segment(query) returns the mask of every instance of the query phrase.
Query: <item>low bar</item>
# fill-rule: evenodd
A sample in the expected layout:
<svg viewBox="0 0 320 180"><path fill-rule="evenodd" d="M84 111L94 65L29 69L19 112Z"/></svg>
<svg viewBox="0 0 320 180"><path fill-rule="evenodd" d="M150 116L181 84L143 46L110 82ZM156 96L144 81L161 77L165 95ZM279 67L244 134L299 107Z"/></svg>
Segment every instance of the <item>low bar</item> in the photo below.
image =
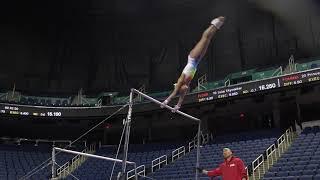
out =
<svg viewBox="0 0 320 180"><path fill-rule="evenodd" d="M121 163L124 160L110 158L102 156L95 155L91 154L85 153L69 150L59 148L55 147L54 146L54 150L59 151L60 151L72 154L85 156L99 159L107 160ZM126 161L126 163L135 165L135 162Z"/></svg>
<svg viewBox="0 0 320 180"><path fill-rule="evenodd" d="M149 100L154 102L155 103L165 107L166 108L172 111L174 111L174 108L171 107L162 103L159 101L141 92L135 89L132 89L132 91L138 94L139 94L145 98ZM200 119L197 118L187 114L179 110L177 110L176 113L177 113L188 118L198 122L200 122Z"/></svg>

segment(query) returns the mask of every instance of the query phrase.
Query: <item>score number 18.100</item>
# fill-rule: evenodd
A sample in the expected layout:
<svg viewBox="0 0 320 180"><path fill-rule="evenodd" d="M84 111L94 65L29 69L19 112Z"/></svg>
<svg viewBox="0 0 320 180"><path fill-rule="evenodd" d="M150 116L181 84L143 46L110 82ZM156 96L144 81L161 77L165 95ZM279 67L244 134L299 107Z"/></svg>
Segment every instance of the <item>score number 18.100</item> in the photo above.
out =
<svg viewBox="0 0 320 180"><path fill-rule="evenodd" d="M268 84L260 85L259 88L260 91L266 90L273 89L277 87L276 83L270 83L272 84Z"/></svg>

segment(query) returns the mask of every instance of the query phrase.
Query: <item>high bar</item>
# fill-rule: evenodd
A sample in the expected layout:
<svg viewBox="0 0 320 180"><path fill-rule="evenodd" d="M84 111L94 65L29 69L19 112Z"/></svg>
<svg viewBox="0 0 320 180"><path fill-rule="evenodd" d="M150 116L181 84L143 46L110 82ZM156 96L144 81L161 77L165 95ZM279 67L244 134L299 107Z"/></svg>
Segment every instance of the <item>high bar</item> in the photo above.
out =
<svg viewBox="0 0 320 180"><path fill-rule="evenodd" d="M162 103L159 101L141 92L135 89L131 89L131 91L139 94L145 98L149 100L154 102L155 103L165 107L166 108L172 111L174 111L174 108L171 107ZM176 113L177 113L188 118L193 120L196 121L200 122L200 119L197 118L183 112L179 110L177 110Z"/></svg>
<svg viewBox="0 0 320 180"><path fill-rule="evenodd" d="M55 147L54 148L55 150L64 152L73 154L78 155L80 155L94 158L106 160L117 162L120 162L121 164L122 160L110 158L102 156L95 155L86 153L79 152L70 150L63 149ZM129 164L135 164L135 162L125 161Z"/></svg>

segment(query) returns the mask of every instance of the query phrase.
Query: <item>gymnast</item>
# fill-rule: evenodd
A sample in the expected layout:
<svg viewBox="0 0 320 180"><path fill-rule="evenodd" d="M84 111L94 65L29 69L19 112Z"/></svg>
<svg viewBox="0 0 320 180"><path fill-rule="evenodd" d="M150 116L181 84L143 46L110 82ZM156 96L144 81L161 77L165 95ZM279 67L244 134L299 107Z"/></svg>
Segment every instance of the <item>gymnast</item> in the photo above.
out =
<svg viewBox="0 0 320 180"><path fill-rule="evenodd" d="M162 108L170 102L174 96L176 96L178 92L180 94L178 102L175 106L173 112L175 112L180 109L181 106L185 96L189 89L189 87L190 83L194 76L197 70L197 67L201 60L205 54L210 43L212 38L221 27L225 20L225 18L221 16L217 18L216 18L211 21L211 25L204 31L200 40L196 45L191 51L188 57L188 62L178 80L173 91L170 95L163 103Z"/></svg>

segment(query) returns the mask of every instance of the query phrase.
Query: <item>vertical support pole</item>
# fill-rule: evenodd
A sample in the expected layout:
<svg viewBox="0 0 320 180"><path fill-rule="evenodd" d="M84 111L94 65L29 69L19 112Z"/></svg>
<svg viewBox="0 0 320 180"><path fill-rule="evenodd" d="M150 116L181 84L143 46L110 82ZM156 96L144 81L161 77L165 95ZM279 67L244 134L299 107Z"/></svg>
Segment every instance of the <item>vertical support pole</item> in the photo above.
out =
<svg viewBox="0 0 320 180"><path fill-rule="evenodd" d="M304 131L303 130L302 122L301 111L300 105L297 101L296 99L297 114L297 118L296 122L299 126L300 127L300 131ZM297 132L297 128L295 128L296 130ZM294 126L296 126L295 124Z"/></svg>
<svg viewBox="0 0 320 180"><path fill-rule="evenodd" d="M126 165L128 149L130 134L131 115L132 113L133 96L133 90L131 90L129 100L129 107L126 121L125 122L125 139L123 155L122 170L122 176L125 176L126 169Z"/></svg>
<svg viewBox="0 0 320 180"><path fill-rule="evenodd" d="M258 175L258 179L262 178L261 177L261 173L259 169L258 168L259 165L257 167ZM259 161L257 162L259 163Z"/></svg>
<svg viewBox="0 0 320 180"><path fill-rule="evenodd" d="M135 174L135 180L138 180L137 169L136 163L134 163L134 167L135 171L134 170Z"/></svg>
<svg viewBox="0 0 320 180"><path fill-rule="evenodd" d="M262 155L262 160L263 170L263 174L267 173L266 172L265 164L264 161L265 163L264 158Z"/></svg>
<svg viewBox="0 0 320 180"><path fill-rule="evenodd" d="M201 126L201 122L200 120L198 125L197 140L197 155L196 166L197 168L200 167L200 161L199 163L200 159L200 140ZM196 171L196 175L195 179L198 180L199 173L197 169Z"/></svg>
<svg viewBox="0 0 320 180"><path fill-rule="evenodd" d="M56 172L55 163L56 165L55 156L55 147L53 147L52 152L52 179L55 179L56 177Z"/></svg>
<svg viewBox="0 0 320 180"><path fill-rule="evenodd" d="M252 163L252 174L253 180L255 180L255 169L253 161Z"/></svg>

